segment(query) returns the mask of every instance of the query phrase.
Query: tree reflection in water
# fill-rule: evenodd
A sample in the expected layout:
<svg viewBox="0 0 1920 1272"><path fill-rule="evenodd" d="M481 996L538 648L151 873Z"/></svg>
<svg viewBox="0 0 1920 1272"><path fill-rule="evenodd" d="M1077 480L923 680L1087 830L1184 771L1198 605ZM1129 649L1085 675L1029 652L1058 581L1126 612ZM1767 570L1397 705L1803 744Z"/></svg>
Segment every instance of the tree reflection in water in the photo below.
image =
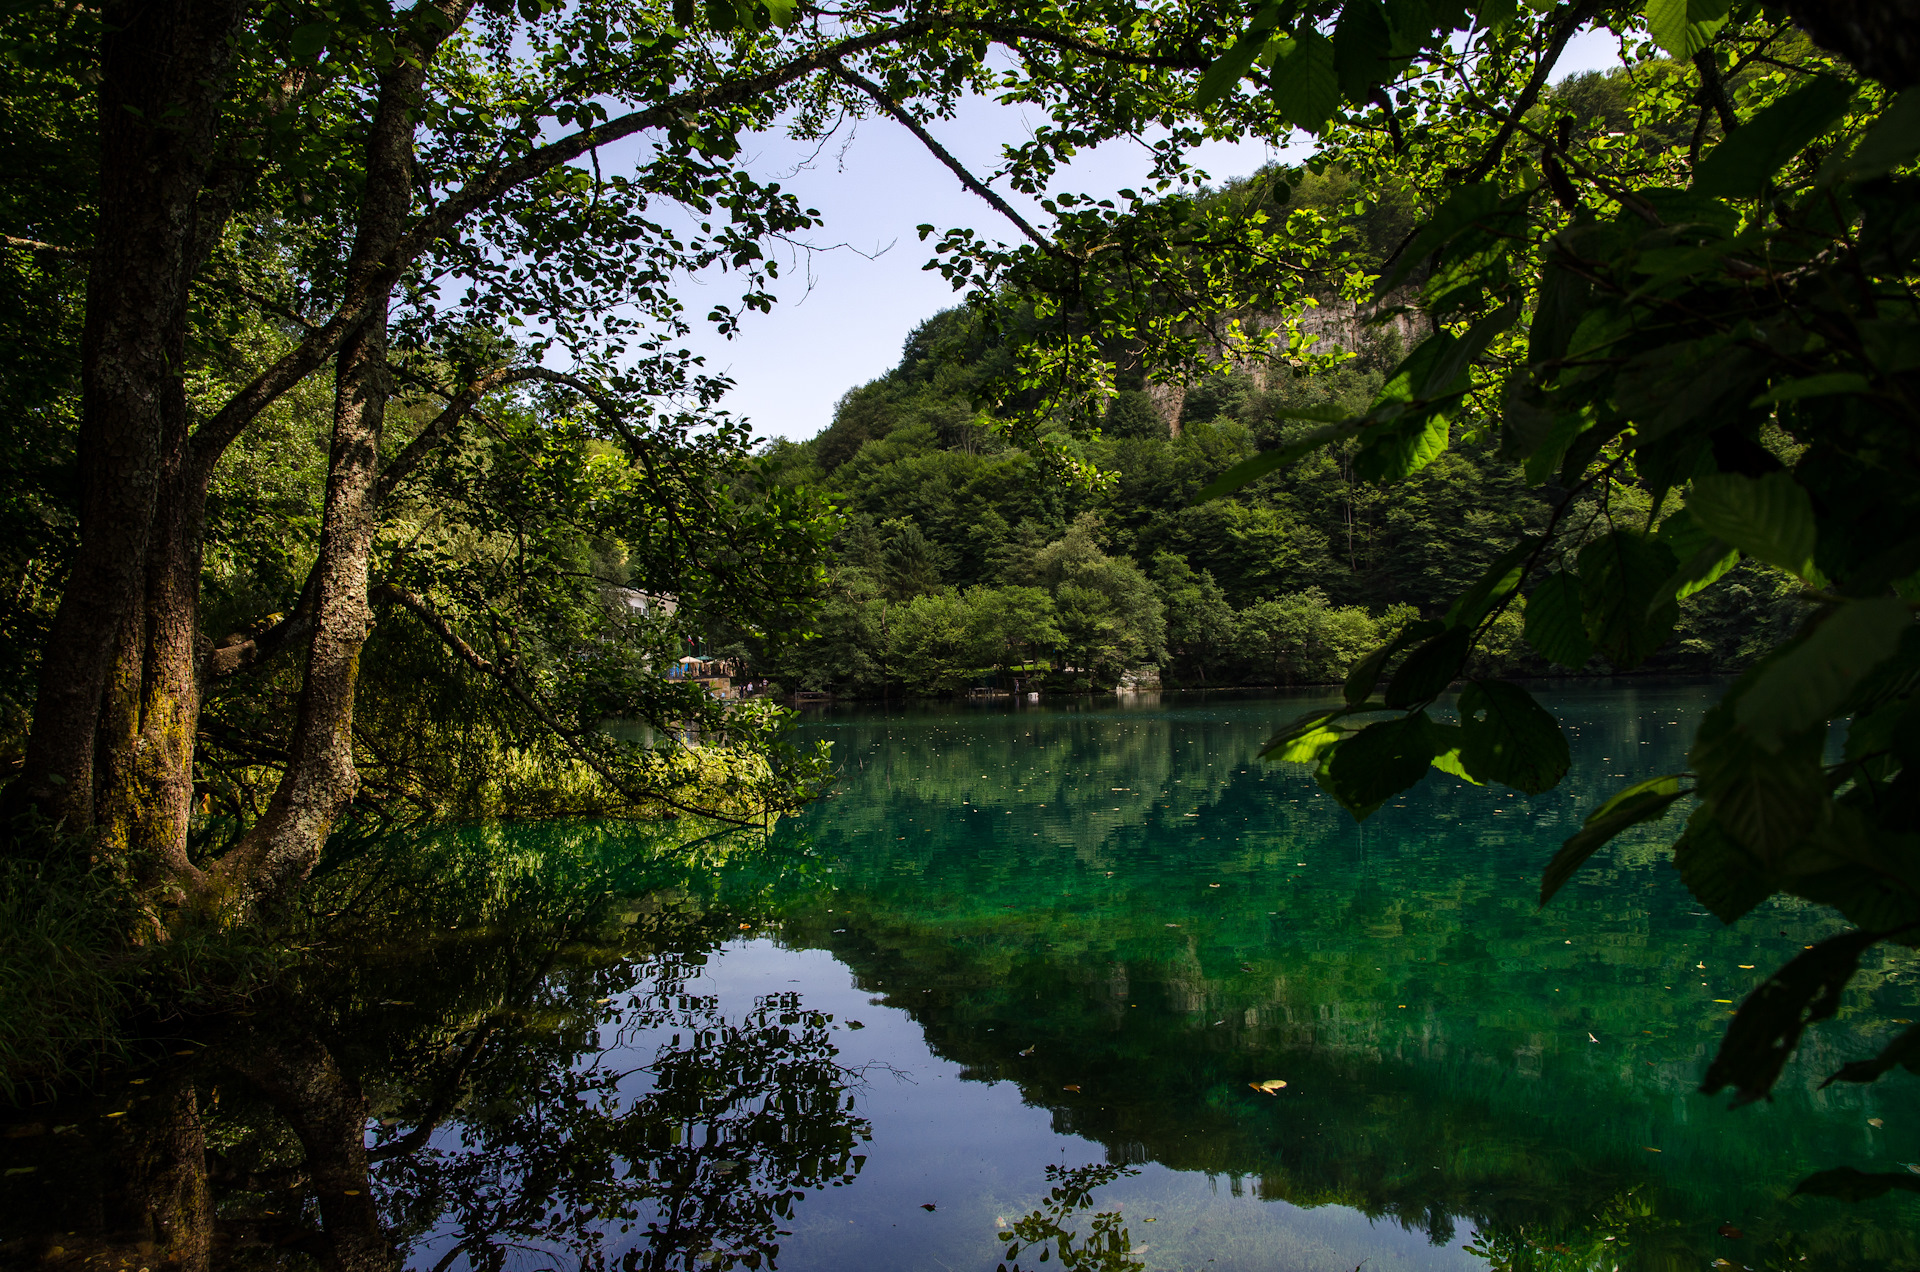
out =
<svg viewBox="0 0 1920 1272"><path fill-rule="evenodd" d="M497 1269L535 1255L533 1266L640 1269L772 1268L801 1197L857 1178L870 1128L855 1108L860 1074L838 1063L831 1016L803 1008L797 994L768 994L730 1020L716 997L688 991L710 954L757 916L700 902L685 884L715 863L704 857L656 856L560 831L539 843L481 832L453 845L409 845L339 870L320 903L357 902L334 922L332 947L254 1012L103 1092L34 1111L0 1137L0 1266L204 1268L314 1266L346 1272L388 1272L400 1266Z"/></svg>
<svg viewBox="0 0 1920 1272"><path fill-rule="evenodd" d="M852 1182L866 1159L856 1151L870 1133L849 1090L859 1077L837 1063L829 1016L803 1009L796 994L763 995L743 1020L726 1020L713 998L674 992L687 967L676 960L661 964L655 990L627 1011L624 1026L677 1030L648 1063L630 1070L584 1067L540 1047L505 1048L471 1074L458 1128L421 1145L417 1133L394 1136L375 1147L377 1185L395 1222L417 1233L438 1230L434 1268L498 1268L511 1250L541 1250L582 1268L660 1269L773 1266L795 1206L809 1190Z"/></svg>

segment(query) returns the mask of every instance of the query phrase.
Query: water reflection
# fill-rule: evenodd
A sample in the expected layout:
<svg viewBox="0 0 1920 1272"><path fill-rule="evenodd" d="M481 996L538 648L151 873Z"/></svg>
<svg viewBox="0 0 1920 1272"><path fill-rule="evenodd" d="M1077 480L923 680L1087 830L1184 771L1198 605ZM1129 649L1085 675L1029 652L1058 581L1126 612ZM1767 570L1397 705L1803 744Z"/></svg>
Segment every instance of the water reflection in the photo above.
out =
<svg viewBox="0 0 1920 1272"><path fill-rule="evenodd" d="M1908 1074L1870 1088L1816 1089L1826 1072L1870 1047L1884 1018L1917 1014L1899 966L1862 983L1840 1025L1819 1030L1774 1105L1732 1113L1691 1093L1717 1035L1714 998L1734 998L1774 957L1825 932L1820 914L1776 907L1727 932L1696 910L1653 849L1659 829L1621 845L1544 917L1530 903L1541 850L1601 787L1673 764L1689 691L1560 704L1577 721L1581 787L1531 804L1451 783L1419 792L1357 830L1304 777L1250 760L1281 708L1270 703L827 719L847 771L838 795L762 847L726 840L682 852L619 827L515 828L420 839L333 866L315 898L335 943L250 1016L195 1025L96 1097L24 1112L0 1141L0 1263L21 1267L434 1269L987 1268L1248 1268L1325 1272L1473 1268L1916 1267L1915 1199L1889 1195L1856 1207L1788 1195L1806 1172L1842 1164L1892 1171L1920 1158L1920 1109Z"/></svg>

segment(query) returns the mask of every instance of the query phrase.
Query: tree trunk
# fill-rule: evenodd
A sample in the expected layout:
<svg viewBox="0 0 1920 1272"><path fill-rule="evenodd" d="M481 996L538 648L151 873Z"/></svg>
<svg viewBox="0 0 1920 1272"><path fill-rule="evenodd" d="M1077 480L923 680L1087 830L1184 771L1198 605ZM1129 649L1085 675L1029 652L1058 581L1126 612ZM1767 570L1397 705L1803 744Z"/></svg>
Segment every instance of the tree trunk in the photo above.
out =
<svg viewBox="0 0 1920 1272"><path fill-rule="evenodd" d="M348 337L337 358L334 426L316 576L317 611L286 769L263 817L212 869L198 890L195 909L223 923L244 922L290 897L309 875L339 815L357 792L358 778L352 755L352 723L360 653L374 621L369 598L371 551L379 519L379 448L390 385L387 366L387 297L382 297L365 323ZM368 143L366 186L346 283L350 292L378 274L401 234L411 203L413 119L428 58L422 55L417 64L403 60L385 76Z"/></svg>
<svg viewBox="0 0 1920 1272"><path fill-rule="evenodd" d="M100 1202L101 1226L121 1266L155 1265L181 1272L205 1272L209 1264L214 1215L205 1168L205 1143L195 1087L185 1075L176 1073L163 1078L161 1087L136 1105L134 1113L112 1133L117 1139L102 1156L105 1174Z"/></svg>
<svg viewBox="0 0 1920 1272"><path fill-rule="evenodd" d="M326 1244L324 1266L332 1272L394 1272L401 1262L381 1222L369 1182L366 1147L367 1101L360 1089L340 1068L321 1040L311 1036L294 1040L293 1045L261 1044L243 1049L229 1062L248 1077L290 1125L305 1151L304 1167L318 1202Z"/></svg>
<svg viewBox="0 0 1920 1272"><path fill-rule="evenodd" d="M136 689L128 682L132 646L142 639L141 598L154 517L167 476L167 458L183 447L188 416L182 379L189 289L196 264L196 207L213 159L233 35L244 8L234 0L112 0L105 8L99 110L101 185L83 332L80 542L48 638L24 769L7 794L10 813L33 807L80 830L95 821L102 708L111 682L119 700L110 705L117 735L104 741L117 753L137 725Z"/></svg>

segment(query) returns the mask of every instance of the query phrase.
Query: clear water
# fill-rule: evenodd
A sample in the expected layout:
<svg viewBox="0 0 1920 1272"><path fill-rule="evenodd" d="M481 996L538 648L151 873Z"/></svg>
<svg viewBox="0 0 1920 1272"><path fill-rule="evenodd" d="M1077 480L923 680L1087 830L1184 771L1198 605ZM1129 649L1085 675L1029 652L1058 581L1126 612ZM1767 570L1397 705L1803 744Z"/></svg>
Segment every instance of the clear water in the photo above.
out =
<svg viewBox="0 0 1920 1272"><path fill-rule="evenodd" d="M1770 1103L1734 1110L1694 1091L1733 1006L1774 967L1838 925L1820 911L1773 903L1730 929L1692 903L1660 851L1678 821L1643 828L1601 854L1545 912L1536 907L1539 868L1590 807L1627 780L1677 770L1712 686L1622 683L1542 692L1573 735L1574 775L1562 790L1533 800L1438 774L1358 827L1298 768L1259 763L1262 740L1313 698L1195 698L817 714L806 728L833 741L844 777L834 796L782 824L764 851L705 845L693 862L640 851L627 827L518 828L438 837L457 894L304 985L298 1036L367 1096L373 1210L410 1267L856 1269L1067 1268L1385 1270L1496 1268L1920 1268L1920 1196L1899 1192L1855 1204L1791 1195L1817 1169L1920 1170L1920 1079L1900 1071L1868 1087L1819 1084L1920 1013L1909 961L1872 962L1838 1020L1814 1030ZM27 1249L89 1154L112 1150L111 1112L142 1113L179 1064L196 1087L213 1142L223 1219L254 1262L294 1262L298 1233L332 1224L324 1182L252 1186L291 1159L284 1109L220 1055L285 1025L276 1017L201 1031L173 1060L57 1114L79 1130L0 1141L8 1158L35 1168L0 1183L0 1249ZM515 898L566 861L571 900ZM484 924L459 919L477 889L499 901ZM1090 1196L1047 1196L1062 1179L1090 1185ZM1087 1251L1099 1212L1111 1237Z"/></svg>

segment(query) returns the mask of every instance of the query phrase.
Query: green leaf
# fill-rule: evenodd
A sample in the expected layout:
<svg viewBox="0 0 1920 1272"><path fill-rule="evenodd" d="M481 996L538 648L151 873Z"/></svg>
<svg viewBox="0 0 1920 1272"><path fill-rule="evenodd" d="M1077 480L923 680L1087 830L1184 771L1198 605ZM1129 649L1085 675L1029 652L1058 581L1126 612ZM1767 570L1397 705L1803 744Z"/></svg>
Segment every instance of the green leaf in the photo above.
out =
<svg viewBox="0 0 1920 1272"><path fill-rule="evenodd" d="M796 18L798 0L761 0L773 25L785 28L793 24Z"/></svg>
<svg viewBox="0 0 1920 1272"><path fill-rule="evenodd" d="M1825 771L1820 761L1825 729L1811 730L1777 754L1760 747L1751 734L1732 723L1732 704L1724 701L1706 713L1689 756L1691 767L1699 776L1698 793L1711 806L1720 826L1765 865L1771 866L1797 850L1821 817L1827 798ZM1735 690L1750 682L1751 673L1735 685Z"/></svg>
<svg viewBox="0 0 1920 1272"><path fill-rule="evenodd" d="M1810 497L1786 472L1774 472L1758 479L1726 472L1695 480L1686 504L1695 522L1704 530L1750 556L1787 570L1804 579L1813 580L1816 525Z"/></svg>
<svg viewBox="0 0 1920 1272"><path fill-rule="evenodd" d="M1490 184L1481 183L1462 187L1452 194L1400 253L1398 258L1376 286L1376 297L1389 293L1429 256L1452 238L1498 210L1503 202L1498 188Z"/></svg>
<svg viewBox="0 0 1920 1272"><path fill-rule="evenodd" d="M314 58L323 50L333 33L332 24L324 22L313 22L300 25L293 30L290 39L290 51L296 61Z"/></svg>
<svg viewBox="0 0 1920 1272"><path fill-rule="evenodd" d="M1671 601L1655 603L1659 591L1679 565L1669 547L1637 531L1622 528L1614 530L1582 549L1577 560L1586 630L1598 652L1619 671L1638 665L1665 641L1677 618L1677 605Z"/></svg>
<svg viewBox="0 0 1920 1272"><path fill-rule="evenodd" d="M1529 361L1536 363L1553 361L1565 356L1574 332L1587 311L1593 285L1587 278L1564 266L1562 253L1557 252L1550 255L1543 268L1537 301L1529 332Z"/></svg>
<svg viewBox="0 0 1920 1272"><path fill-rule="evenodd" d="M1885 108L1850 154L1836 156L1823 165L1821 180L1823 184L1839 179L1861 181L1883 176L1920 154L1920 88L1908 88Z"/></svg>
<svg viewBox="0 0 1920 1272"><path fill-rule="evenodd" d="M1445 618L1447 625L1473 627L1478 625L1492 605L1516 589L1520 584L1525 563L1540 544L1540 538L1528 535L1495 560L1476 582L1454 601Z"/></svg>
<svg viewBox="0 0 1920 1272"><path fill-rule="evenodd" d="M1428 641L1410 654L1391 679L1384 695L1385 704L1393 708L1404 708L1428 701L1440 694L1461 674L1475 634L1471 627L1458 627L1446 631Z"/></svg>
<svg viewBox="0 0 1920 1272"><path fill-rule="evenodd" d="M1713 539L1682 564L1668 584L1650 604L1650 609L1658 606L1668 600L1684 599L1706 588L1736 566L1741 558L1739 551L1717 539Z"/></svg>
<svg viewBox="0 0 1920 1272"><path fill-rule="evenodd" d="M1364 431L1353 461L1355 475L1362 481L1377 484L1401 479L1423 468L1446 449L1450 440L1450 427L1447 415L1437 407L1425 409L1383 425L1377 425Z"/></svg>
<svg viewBox="0 0 1920 1272"><path fill-rule="evenodd" d="M1780 384L1755 398L1750 405L1761 406L1774 403L1839 394L1864 393L1870 390L1870 382L1863 376L1851 373L1829 373L1792 380Z"/></svg>
<svg viewBox="0 0 1920 1272"><path fill-rule="evenodd" d="M1196 86L1193 101L1194 108L1204 111L1230 92L1252 66L1266 47L1271 32L1278 22L1279 3L1271 3L1262 8L1248 28L1228 51L1210 65Z"/></svg>
<svg viewBox="0 0 1920 1272"><path fill-rule="evenodd" d="M1684 775L1672 774L1643 780L1617 792L1585 818L1585 825L1592 825L1646 796L1684 793L1680 785Z"/></svg>
<svg viewBox="0 0 1920 1272"><path fill-rule="evenodd" d="M1544 658L1570 670L1579 670L1592 658L1593 647L1584 625L1579 580L1571 574L1557 571L1537 586L1528 600L1524 618L1524 638L1531 647Z"/></svg>
<svg viewBox="0 0 1920 1272"><path fill-rule="evenodd" d="M1540 903L1543 907L1600 848L1626 829L1663 816L1683 792L1673 791L1649 791L1629 796L1629 791L1616 796L1600 811L1590 816L1581 830L1565 840L1543 872Z"/></svg>
<svg viewBox="0 0 1920 1272"><path fill-rule="evenodd" d="M1336 706L1319 708L1301 715L1280 730L1267 741L1261 752L1262 758L1273 759L1294 740L1324 726L1332 720L1359 709L1364 709L1364 703L1351 706Z"/></svg>
<svg viewBox="0 0 1920 1272"><path fill-rule="evenodd" d="M1334 751L1319 777L1323 785L1358 820L1364 820L1391 796L1417 783L1426 773L1439 748L1425 713L1415 713L1398 719L1371 724L1345 740Z"/></svg>
<svg viewBox="0 0 1920 1272"><path fill-rule="evenodd" d="M1384 7L1379 0L1350 0L1342 6L1333 34L1334 57L1340 90L1346 100L1357 104L1366 102L1372 88L1391 79L1392 34Z"/></svg>
<svg viewBox="0 0 1920 1272"><path fill-rule="evenodd" d="M1459 745L1456 743L1436 753L1431 763L1433 768L1457 777L1471 784L1478 786L1484 784L1466 769L1460 757ZM1434 726L1439 729L1445 726Z"/></svg>
<svg viewBox="0 0 1920 1272"><path fill-rule="evenodd" d="M1646 11L1649 32L1657 44L1671 56L1683 61L1691 58L1710 44L1713 36L1726 22L1731 0L1649 0Z"/></svg>
<svg viewBox="0 0 1920 1272"><path fill-rule="evenodd" d="M1290 44L1283 48L1271 72L1270 95L1276 108L1293 124L1317 135L1323 132L1329 119L1340 106L1340 87L1332 42L1312 26L1304 26L1292 36Z"/></svg>
<svg viewBox="0 0 1920 1272"><path fill-rule="evenodd" d="M1419 620L1407 624L1386 644L1373 651L1354 664L1343 685L1343 696L1349 705L1361 704L1371 695L1386 664L1396 654L1411 644L1438 634L1443 629L1441 624L1428 620Z"/></svg>
<svg viewBox="0 0 1920 1272"><path fill-rule="evenodd" d="M1732 924L1768 898L1776 888L1757 862L1734 840L1721 829L1708 808L1697 811L1675 845L1673 863L1689 893L1724 923Z"/></svg>
<svg viewBox="0 0 1920 1272"><path fill-rule="evenodd" d="M1303 763L1318 763L1325 753L1349 735L1348 731L1324 725L1291 737L1264 753L1266 758L1282 762Z"/></svg>
<svg viewBox="0 0 1920 1272"><path fill-rule="evenodd" d="M1820 1196L1855 1203L1873 1199L1892 1191L1920 1192L1920 1176L1909 1172L1863 1172L1854 1167L1843 1166L1815 1173L1799 1183L1794 1190L1794 1195Z"/></svg>
<svg viewBox="0 0 1920 1272"><path fill-rule="evenodd" d="M1837 1081L1857 1083L1872 1082L1896 1067L1905 1067L1909 1072L1920 1073L1920 1025L1914 1025L1905 1030L1877 1054L1871 1058L1850 1062L1831 1076L1822 1084L1823 1088Z"/></svg>
<svg viewBox="0 0 1920 1272"><path fill-rule="evenodd" d="M1632 357L1621 369L1614 383L1614 404L1636 424L1638 447L1696 421L1717 418L1729 403L1745 403L1768 366L1762 355L1719 336L1667 344Z"/></svg>
<svg viewBox="0 0 1920 1272"><path fill-rule="evenodd" d="M1844 988L1858 968L1860 956L1879 939L1876 933L1853 931L1829 938L1798 956L1754 991L1738 1009L1699 1090L1711 1095L1729 1086L1735 1087L1734 1104L1745 1104L1768 1095L1807 1026L1836 1015Z"/></svg>
<svg viewBox="0 0 1920 1272"><path fill-rule="evenodd" d="M1462 692L1458 705L1462 728L1461 759L1468 771L1481 781L1496 781L1531 795L1553 788L1567 772L1570 762L1569 747L1556 719L1519 686L1496 680L1475 680Z"/></svg>
<svg viewBox="0 0 1920 1272"><path fill-rule="evenodd" d="M1810 633L1768 662L1757 678L1738 697L1734 704L1735 720L1768 752L1778 752L1789 737L1830 720L1869 673L1894 655L1914 620L1906 604L1897 598L1885 597L1840 603Z"/></svg>
<svg viewBox="0 0 1920 1272"><path fill-rule="evenodd" d="M1697 194L1733 198L1758 196L1771 177L1843 116L1853 95L1851 83L1823 76L1769 105L1718 144L1696 167L1691 188Z"/></svg>

